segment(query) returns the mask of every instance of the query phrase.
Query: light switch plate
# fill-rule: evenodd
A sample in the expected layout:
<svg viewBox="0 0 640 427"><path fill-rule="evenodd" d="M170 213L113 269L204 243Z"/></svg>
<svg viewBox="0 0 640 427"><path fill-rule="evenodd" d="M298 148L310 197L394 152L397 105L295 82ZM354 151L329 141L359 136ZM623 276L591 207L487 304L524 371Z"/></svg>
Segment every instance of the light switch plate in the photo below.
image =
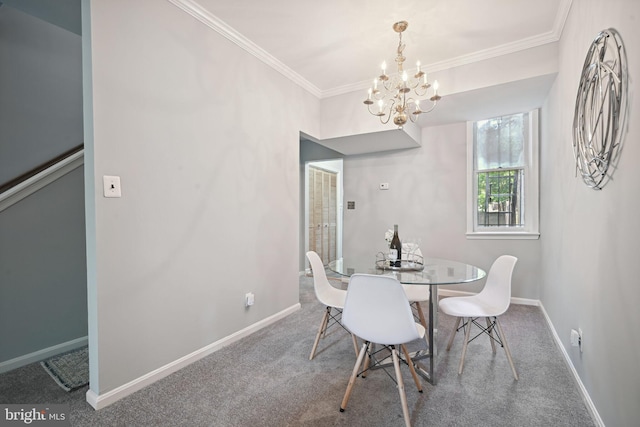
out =
<svg viewBox="0 0 640 427"><path fill-rule="evenodd" d="M104 197L109 198L117 198L121 197L121 193L120 178L119 176L103 176Z"/></svg>

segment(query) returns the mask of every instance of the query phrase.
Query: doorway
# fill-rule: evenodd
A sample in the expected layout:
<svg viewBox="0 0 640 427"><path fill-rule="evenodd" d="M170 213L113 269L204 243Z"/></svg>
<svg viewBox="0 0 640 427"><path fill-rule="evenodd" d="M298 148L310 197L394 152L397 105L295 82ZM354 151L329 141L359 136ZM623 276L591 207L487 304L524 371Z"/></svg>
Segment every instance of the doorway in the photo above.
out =
<svg viewBox="0 0 640 427"><path fill-rule="evenodd" d="M325 265L342 256L342 158L337 160L310 162L305 165L305 251L316 251Z"/></svg>

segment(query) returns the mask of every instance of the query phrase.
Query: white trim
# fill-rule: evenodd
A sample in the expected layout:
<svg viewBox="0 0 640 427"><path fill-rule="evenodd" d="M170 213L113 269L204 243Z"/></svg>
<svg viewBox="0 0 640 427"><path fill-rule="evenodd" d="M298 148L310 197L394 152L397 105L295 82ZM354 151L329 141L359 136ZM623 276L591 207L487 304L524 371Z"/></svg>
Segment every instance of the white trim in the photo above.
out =
<svg viewBox="0 0 640 427"><path fill-rule="evenodd" d="M480 227L477 222L476 196L478 191L477 187L475 149L475 121L467 121L467 162L467 228L466 235L467 239L478 239L495 240L499 239L510 240L534 240L539 238L539 149L540 145L539 122L539 109L535 109L523 114L528 115L529 123L528 128L529 140L525 147L524 186L523 191L525 208L524 213L524 227Z"/></svg>
<svg viewBox="0 0 640 427"><path fill-rule="evenodd" d="M210 12L204 7L194 0L166 0L168 1L195 18L252 55L277 71L315 96L321 98L321 93L320 89L263 49L255 43L244 36Z"/></svg>
<svg viewBox="0 0 640 427"><path fill-rule="evenodd" d="M0 363L0 374L10 371L14 369L34 363L62 353L64 353L88 345L88 338L86 336L46 348L15 358Z"/></svg>
<svg viewBox="0 0 640 427"><path fill-rule="evenodd" d="M556 16L554 23L554 29L553 31L557 40L561 40L562 33L572 5L572 0L561 0L560 4L558 8L558 13Z"/></svg>
<svg viewBox="0 0 640 427"><path fill-rule="evenodd" d="M606 427L598 412L589 394L575 368L563 344L558 335L556 330L541 301L537 300L521 298L511 298L511 303L516 304L538 306L541 310L555 342L561 353L565 362L571 373L574 379L588 411L597 427ZM455 296L465 296L476 295L472 292L460 291L444 289L440 286L439 291L439 295L448 297Z"/></svg>
<svg viewBox="0 0 640 427"><path fill-rule="evenodd" d="M66 158L10 189L0 195L0 213L4 210L56 180L84 164L84 148L82 150Z"/></svg>
<svg viewBox="0 0 640 427"><path fill-rule="evenodd" d="M470 234L474 234L475 224L476 223L475 194L477 185L475 182L475 175L474 140L474 121L468 121L466 128L466 142L467 146L466 155L467 189L467 239Z"/></svg>
<svg viewBox="0 0 640 427"><path fill-rule="evenodd" d="M98 394L90 388L86 394L86 401L96 410L101 409L165 377L253 333L276 322L277 321L293 313L301 308L301 304L297 303L284 310L204 347L176 360L112 390L102 394Z"/></svg>
<svg viewBox="0 0 640 427"><path fill-rule="evenodd" d="M540 307L549 327L552 333L554 340L559 348L568 367L577 385L584 402L596 426L601 427L605 427L605 425L597 410L597 409L581 379L554 327L552 322L541 302Z"/></svg>
<svg viewBox="0 0 640 427"><path fill-rule="evenodd" d="M454 58L430 64L423 64L422 68L429 73L451 69L502 56L522 51L547 44L557 42L559 38L554 30L546 33L534 36L513 42L464 55ZM322 91L321 98L326 98L356 91L366 91L371 85L371 80L367 80Z"/></svg>
<svg viewBox="0 0 640 427"><path fill-rule="evenodd" d="M539 239L540 233L528 232L467 232L466 235L467 239L472 240L476 239L489 240L532 240Z"/></svg>
<svg viewBox="0 0 640 427"><path fill-rule="evenodd" d="M430 73L467 65L485 60L490 59L559 41L561 37L571 6L573 0L561 0L558 9L558 13L555 18L553 30L545 33L469 54L447 60L429 64L423 64L423 70ZM326 98L360 90L365 91L371 86L371 80L367 80L322 91L320 98Z"/></svg>
<svg viewBox="0 0 640 427"><path fill-rule="evenodd" d="M366 90L370 85L370 80L359 82L325 90L320 89L253 42L245 37L194 0L166 0L211 28L277 71L320 99L327 98L360 90ZM554 23L554 28L548 32L491 48L439 62L423 65L423 68L429 72L435 72L465 65L540 46L545 44L557 42L560 38L573 0L561 0Z"/></svg>

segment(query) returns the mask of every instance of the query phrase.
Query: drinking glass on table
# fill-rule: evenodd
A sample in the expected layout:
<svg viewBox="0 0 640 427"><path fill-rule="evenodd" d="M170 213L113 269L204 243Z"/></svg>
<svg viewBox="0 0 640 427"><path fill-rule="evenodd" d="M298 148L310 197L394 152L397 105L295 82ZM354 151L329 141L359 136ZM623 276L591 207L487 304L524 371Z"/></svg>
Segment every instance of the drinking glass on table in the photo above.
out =
<svg viewBox="0 0 640 427"><path fill-rule="evenodd" d="M421 261L421 258L419 250L419 244L420 240L419 238L409 237L403 241L403 248L406 247L406 250L402 251L405 252L407 261L408 261L412 267L417 261Z"/></svg>

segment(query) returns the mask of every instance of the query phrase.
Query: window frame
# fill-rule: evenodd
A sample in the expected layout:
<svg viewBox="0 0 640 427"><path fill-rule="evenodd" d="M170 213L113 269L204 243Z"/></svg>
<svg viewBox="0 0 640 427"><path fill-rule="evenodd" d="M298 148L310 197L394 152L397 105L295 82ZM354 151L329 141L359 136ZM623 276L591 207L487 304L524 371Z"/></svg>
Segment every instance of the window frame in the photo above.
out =
<svg viewBox="0 0 640 427"><path fill-rule="evenodd" d="M523 113L529 115L529 135L528 142L524 148L524 186L523 190L524 206L524 226L493 226L489 227L479 226L477 222L477 171L476 171L474 121L467 122L467 230L466 235L468 239L539 239L539 227L539 109ZM519 113L515 112L504 116Z"/></svg>

